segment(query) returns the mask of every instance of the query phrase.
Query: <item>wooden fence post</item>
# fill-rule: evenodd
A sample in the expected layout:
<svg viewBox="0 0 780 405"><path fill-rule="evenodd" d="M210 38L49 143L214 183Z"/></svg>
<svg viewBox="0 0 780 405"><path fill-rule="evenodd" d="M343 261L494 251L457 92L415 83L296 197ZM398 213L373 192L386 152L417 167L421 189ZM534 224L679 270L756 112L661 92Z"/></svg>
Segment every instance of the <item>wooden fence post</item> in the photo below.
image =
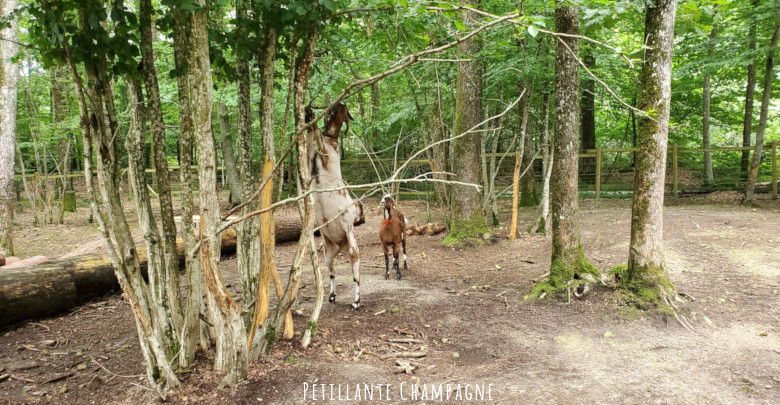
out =
<svg viewBox="0 0 780 405"><path fill-rule="evenodd" d="M600 198L601 178L601 173L602 153L602 149L597 147L596 154L596 185L595 183L596 191L596 199Z"/></svg>
<svg viewBox="0 0 780 405"><path fill-rule="evenodd" d="M777 200L778 196L778 172L777 151L778 141L773 141L771 145L772 150L771 154L772 162L772 198Z"/></svg>
<svg viewBox="0 0 780 405"><path fill-rule="evenodd" d="M673 145L673 193L674 197L677 197L679 192L678 187L678 146L675 142Z"/></svg>

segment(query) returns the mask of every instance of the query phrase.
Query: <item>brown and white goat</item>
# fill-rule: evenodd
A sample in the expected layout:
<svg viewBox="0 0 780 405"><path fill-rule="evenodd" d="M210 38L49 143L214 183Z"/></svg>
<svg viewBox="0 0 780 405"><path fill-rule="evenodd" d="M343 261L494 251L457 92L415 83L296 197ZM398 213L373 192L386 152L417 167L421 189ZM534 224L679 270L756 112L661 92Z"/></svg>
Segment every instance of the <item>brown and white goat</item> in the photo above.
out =
<svg viewBox="0 0 780 405"><path fill-rule="evenodd" d="M389 279L389 247L392 246L393 258L393 267L396 271L397 279L401 280L401 275L399 263L399 251L402 247L404 266L404 270L408 269L407 263L406 246L406 222L402 212L395 207L395 203L391 195L387 194L382 199L380 203L380 207L383 211L383 221L379 231L379 235L382 246L384 252L386 268L385 279Z"/></svg>
<svg viewBox="0 0 780 405"><path fill-rule="evenodd" d="M355 295L352 307L356 310L360 304L360 277L359 268L360 264L358 244L353 229L358 214L355 203L345 189L334 191L319 191L314 193L315 213L315 222L323 238L325 259L330 273L330 289L329 302L334 303L336 299L333 260L344 248L348 251L352 267ZM345 183L342 178L340 163L339 144L339 134L344 123L348 132L351 117L344 103L338 103L325 118L324 134L314 125L308 132L308 148L312 174L312 186L314 190L329 190L343 187ZM311 121L315 116L309 106L306 111L306 121Z"/></svg>

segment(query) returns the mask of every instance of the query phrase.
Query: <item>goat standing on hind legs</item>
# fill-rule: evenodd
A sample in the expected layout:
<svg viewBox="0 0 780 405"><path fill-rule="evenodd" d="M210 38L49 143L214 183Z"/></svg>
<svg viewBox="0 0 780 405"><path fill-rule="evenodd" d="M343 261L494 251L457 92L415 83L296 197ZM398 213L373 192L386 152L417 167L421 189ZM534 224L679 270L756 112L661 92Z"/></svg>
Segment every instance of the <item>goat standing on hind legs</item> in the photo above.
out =
<svg viewBox="0 0 780 405"><path fill-rule="evenodd" d="M388 247L392 245L393 251L393 267L396 271L397 279L401 280L401 275L399 263L399 247L403 249L404 270L408 269L407 263L406 246L406 222L402 212L396 209L394 201L389 193L382 198L379 208L383 209L384 219L380 229L379 235L385 257L386 270L385 279L389 279L389 252Z"/></svg>
<svg viewBox="0 0 780 405"><path fill-rule="evenodd" d="M360 284L359 268L360 264L358 244L353 229L358 213L354 202L345 189L336 191L318 191L313 194L315 209L315 222L323 238L325 259L330 273L330 291L329 302L334 303L336 299L333 260L343 249L347 250L351 261L355 288L355 296L352 306L356 310L360 304L359 288ZM308 148L312 174L312 186L314 190L336 189L345 185L341 173L339 149L339 134L344 123L348 133L350 116L345 103L338 103L325 118L324 134L315 125L310 128L308 134ZM306 107L306 121L310 122L315 116L311 107Z"/></svg>

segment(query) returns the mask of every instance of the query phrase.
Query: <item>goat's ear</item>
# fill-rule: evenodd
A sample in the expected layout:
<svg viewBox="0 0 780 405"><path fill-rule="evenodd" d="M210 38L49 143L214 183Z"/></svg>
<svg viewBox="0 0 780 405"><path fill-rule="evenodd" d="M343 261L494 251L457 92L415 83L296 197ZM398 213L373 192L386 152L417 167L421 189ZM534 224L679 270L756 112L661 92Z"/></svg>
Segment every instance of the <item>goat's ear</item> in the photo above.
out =
<svg viewBox="0 0 780 405"><path fill-rule="evenodd" d="M353 116L348 112L350 111L347 111L347 116L349 120L354 120Z"/></svg>

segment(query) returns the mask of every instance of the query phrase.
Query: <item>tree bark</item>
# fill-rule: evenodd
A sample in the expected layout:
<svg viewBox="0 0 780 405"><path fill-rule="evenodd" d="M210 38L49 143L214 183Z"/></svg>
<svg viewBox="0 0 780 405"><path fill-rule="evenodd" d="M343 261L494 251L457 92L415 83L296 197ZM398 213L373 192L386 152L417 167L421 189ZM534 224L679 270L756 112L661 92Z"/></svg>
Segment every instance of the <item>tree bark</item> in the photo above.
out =
<svg viewBox="0 0 780 405"><path fill-rule="evenodd" d="M752 204L758 172L761 163L765 132L767 127L769 105L771 101L772 84L775 77L774 72L774 59L780 36L780 9L775 11L775 21L773 33L767 55L764 83L762 93L762 102L760 112L758 127L756 131L755 150L754 148L751 164L748 171L748 176L745 188L745 195L742 202L744 204Z"/></svg>
<svg viewBox="0 0 780 405"><path fill-rule="evenodd" d="M226 171L228 183L230 188L230 203L237 205L243 202L243 185L239 177L234 147L234 140L231 132L230 117L226 105L221 102L217 103L218 108L219 122L221 137L222 158L224 170Z"/></svg>
<svg viewBox="0 0 780 405"><path fill-rule="evenodd" d="M184 10L174 6L172 10L174 21L174 57L177 74L177 86L179 106L179 150L181 199L181 224L180 229L185 250L192 253L197 243L192 217L194 211L191 166L193 159L193 140L189 82L188 61L189 44L188 37L188 17ZM200 313L206 313L203 298L202 272L196 256L188 254L184 257L187 279L187 293L185 306L182 345L182 354L179 358L180 367L189 367L194 361L197 344L205 350L209 345L206 326L200 319Z"/></svg>
<svg viewBox="0 0 780 405"><path fill-rule="evenodd" d="M703 95L702 108L703 112L702 121L702 140L703 148L710 148L710 117L711 83L711 74L708 70L704 75L703 88ZM704 152L705 183L712 183L714 179L711 154L710 152ZM712 58L714 47L714 40L717 34L717 24L714 23L709 37L707 56L708 63Z"/></svg>
<svg viewBox="0 0 780 405"><path fill-rule="evenodd" d="M10 22L10 26L0 30L0 35L4 40L0 41L0 101L0 155L0 255L6 254L11 257L14 253L13 239L14 160L16 129L18 66L12 59L18 53L18 21L14 17ZM0 0L0 18L4 19L10 16L18 6L18 0Z"/></svg>
<svg viewBox="0 0 780 405"><path fill-rule="evenodd" d="M457 91L454 133L458 135L466 133L481 122L483 114L482 109L482 67L477 55L481 47L481 38L473 37L458 44L458 54L465 59L471 58L473 60L458 63L457 82ZM480 191L473 187L453 184L451 204L452 214L449 225L451 238L460 239L477 238L488 231ZM459 163L453 167L457 179L462 182L480 184L481 150L481 132L473 132L455 141L454 152L455 161ZM463 15L465 26L470 27L477 25L478 17L476 13L465 11ZM479 6L481 0L463 0L461 4L471 6Z"/></svg>
<svg viewBox="0 0 780 405"><path fill-rule="evenodd" d="M587 275L598 278L601 274L585 258L580 239L580 228L578 206L578 163L579 141L579 88L578 39L574 37L557 37L555 56L555 104L554 147L550 189L551 193L552 223L552 248L550 277L547 285L541 284L539 288L543 291L559 291L570 286L569 281L577 279L582 280L587 279ZM559 0L556 2L555 19L555 30L562 33L579 35L578 9L570 3Z"/></svg>
<svg viewBox="0 0 780 405"><path fill-rule="evenodd" d="M220 212L216 186L216 154L215 141L211 126L212 104L212 84L207 27L209 9L204 0L198 0L196 4L202 8L190 15L190 52L189 61L194 124L193 128L197 141L199 164L201 227L200 263L205 281L209 313L215 330L216 350L214 365L215 370L226 373L224 382L235 383L246 378L249 358L246 348L246 330L241 314L241 309L230 295L223 281L219 268L219 241L216 231L220 224Z"/></svg>
<svg viewBox="0 0 780 405"><path fill-rule="evenodd" d="M250 56L246 50L237 54L236 68L237 72L237 108L238 112L237 123L239 152L238 157L238 166L244 195L243 201L247 201L255 191L256 186L253 168L253 154L251 106L251 89L249 63ZM238 270L243 290L247 296L255 296L257 281L257 270L260 266L259 227L259 219L254 217L241 222L238 227ZM246 38L246 26L248 22L247 9L251 3L247 0L239 0L236 4L236 13L239 24L237 30L239 37ZM256 200L244 207L241 212L242 215L255 210L257 206ZM249 310L248 319L252 318L253 308Z"/></svg>
<svg viewBox="0 0 780 405"><path fill-rule="evenodd" d="M638 108L643 111L654 111L653 119L643 115L638 118L637 148L632 210L631 233L627 269L627 279L620 282L645 300L658 302L675 293L666 269L663 252L663 211L671 88L672 58L673 53L676 0L658 0L654 2L646 2L645 31L645 49L639 81L640 90Z"/></svg>
<svg viewBox="0 0 780 405"><path fill-rule="evenodd" d="M745 104L743 124L743 138L742 147L748 147L752 146L751 138L754 102L754 96L756 80L756 72L755 57L751 54L751 61L747 67L747 79L745 95ZM753 19L749 23L748 46L749 52L755 52L756 48L756 31L758 22ZM741 179L746 180L750 163L750 150L742 151L741 162L741 172L740 170ZM758 7L760 0L753 0L752 4L754 8Z"/></svg>
<svg viewBox="0 0 780 405"><path fill-rule="evenodd" d="M542 120L543 118L541 141L540 139L543 161L543 178L541 198L538 215L529 229L531 233L539 232L548 235L550 229L547 225L549 222L549 207L550 195L549 195L553 153L549 133L549 92L543 93L543 103Z"/></svg>
<svg viewBox="0 0 780 405"><path fill-rule="evenodd" d="M137 108L135 127L137 134L132 131L128 133L128 138L134 135L140 137L140 142L135 145L133 154L128 150L129 160L134 163L135 174L139 181L135 185L136 206L140 224L145 236L151 263L157 264L150 267L150 285L158 305L163 313L161 317L166 323L167 340L180 347L182 316L176 241L177 233L174 217L166 150L166 134L153 47L154 40L152 22L153 9L151 0L140 0L139 15L139 22L141 34L141 74L145 85L148 114ZM143 169L142 150L147 114L151 127L154 161L154 166L158 184L157 191L160 208L161 236L152 212ZM132 104L137 107L143 107L143 102L140 83L135 85L128 83L128 90ZM156 247L159 243L159 253ZM126 140L129 146L130 140Z"/></svg>

